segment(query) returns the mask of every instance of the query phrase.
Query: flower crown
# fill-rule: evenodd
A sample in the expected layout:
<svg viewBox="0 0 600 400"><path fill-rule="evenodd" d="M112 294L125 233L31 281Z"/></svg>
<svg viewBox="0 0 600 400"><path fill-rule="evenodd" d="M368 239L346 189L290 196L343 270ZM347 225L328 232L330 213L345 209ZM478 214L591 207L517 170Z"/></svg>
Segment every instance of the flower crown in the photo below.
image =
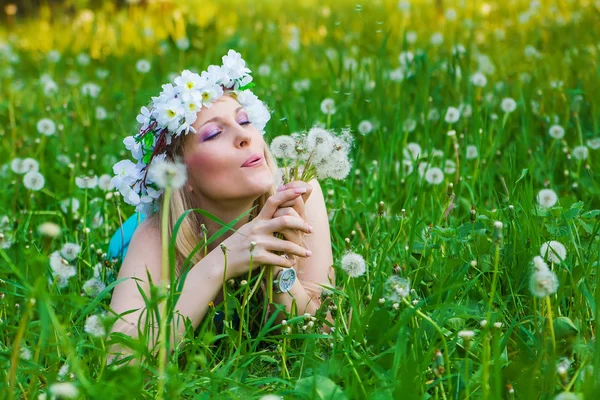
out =
<svg viewBox="0 0 600 400"><path fill-rule="evenodd" d="M136 210L147 216L158 210L157 200L164 190L157 186L149 172L149 165L165 162L167 146L171 144L173 138L190 132L197 133L192 124L197 120L197 114L203 107L210 108L214 102L227 93L231 93L246 110L250 121L264 136L264 129L270 118L270 111L249 89L255 85L252 81L251 71L239 53L231 49L222 58L222 66L211 65L199 75L186 69L171 83L162 85L162 91L158 97L153 97L150 108L143 106L137 120L141 125L137 135L126 137L123 142L137 163L128 159L117 162L113 167L114 176L111 181L121 194L125 203L136 206Z"/></svg>

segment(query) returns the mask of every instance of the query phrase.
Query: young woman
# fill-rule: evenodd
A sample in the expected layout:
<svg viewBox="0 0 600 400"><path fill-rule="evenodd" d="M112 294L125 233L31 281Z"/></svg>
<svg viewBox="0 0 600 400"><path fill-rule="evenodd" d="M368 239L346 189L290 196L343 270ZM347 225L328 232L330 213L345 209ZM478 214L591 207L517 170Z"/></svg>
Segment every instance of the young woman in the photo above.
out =
<svg viewBox="0 0 600 400"><path fill-rule="evenodd" d="M250 267L250 248L253 248L253 269L263 265L272 265L275 280L283 276L285 269L293 268L296 274L287 274L284 278L290 285L282 293L279 285L273 292L273 302L285 305L289 313L294 299L300 314L309 313L314 315L320 304L321 285L334 286L335 282L328 216L321 187L316 179L309 182L294 181L283 187L276 187L277 165L259 129L249 120L248 111L238 100L236 93L225 92L208 107L202 107L191 127L195 134L183 134L173 137L166 149L166 161L181 160L187 169L187 180L183 186L173 191L168 212L168 228L170 234L180 215L188 209L202 208L228 223L256 205L253 212L235 224L236 233L230 231L208 245L206 256L202 250L196 253L174 311L189 319L195 330L209 310L209 302L217 305L222 302L222 284L225 271L225 262L222 245L227 249L226 280L247 275ZM169 278L162 276L161 230L162 210L158 210L143 221L134 232L127 252L119 271L118 278L134 277L140 280L127 279L115 287L110 307L117 315L134 310L118 319L112 328L112 332L121 332L136 338L139 323L145 323L144 301L138 290L138 284L149 297L148 272L154 284ZM208 229L207 238L219 230L221 226L193 211L184 219L176 239L176 263L179 276L183 262L197 244L204 241L202 223ZM184 320L175 318L180 329L170 338L175 345L184 333ZM119 346L113 346L108 363L119 353L126 356L130 351ZM286 239L279 239L274 236L278 231ZM280 313L277 319L278 323L285 317ZM276 255L275 251L284 252L284 256ZM322 330L330 331L326 323ZM162 205L162 194L157 203Z"/></svg>

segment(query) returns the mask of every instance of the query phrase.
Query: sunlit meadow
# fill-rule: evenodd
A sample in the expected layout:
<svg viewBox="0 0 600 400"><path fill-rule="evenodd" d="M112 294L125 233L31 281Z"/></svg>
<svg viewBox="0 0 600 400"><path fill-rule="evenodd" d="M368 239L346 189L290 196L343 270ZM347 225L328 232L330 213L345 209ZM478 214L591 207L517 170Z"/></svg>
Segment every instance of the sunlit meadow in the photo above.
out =
<svg viewBox="0 0 600 400"><path fill-rule="evenodd" d="M223 398L416 399L595 399L600 395L599 296L597 292L600 251L600 65L600 2L587 0L525 1L274 1L131 1L119 6L82 0L60 7L25 8L9 3L2 11L0 37L0 397L12 399L91 398ZM350 154L352 170L344 180L321 180L328 209L337 285L324 293L321 310L315 317L289 315L284 327L270 318L256 334L227 327L218 335L211 317L224 306L213 307L195 333L191 328L166 364L150 353L140 366L106 366L106 350L111 343L129 343L144 353L146 345L108 332L115 317L108 307L121 259L107 257L108 240L134 211L111 186L112 165L127 156L122 140L134 132L140 107L185 68L202 71L232 48L241 53L253 73L256 93L272 110L265 140L321 126L337 132L350 128L354 141ZM254 281L227 283L227 305L237 309ZM335 318L335 328L328 335L319 330L328 309ZM156 290L147 307L157 309L161 294Z"/></svg>

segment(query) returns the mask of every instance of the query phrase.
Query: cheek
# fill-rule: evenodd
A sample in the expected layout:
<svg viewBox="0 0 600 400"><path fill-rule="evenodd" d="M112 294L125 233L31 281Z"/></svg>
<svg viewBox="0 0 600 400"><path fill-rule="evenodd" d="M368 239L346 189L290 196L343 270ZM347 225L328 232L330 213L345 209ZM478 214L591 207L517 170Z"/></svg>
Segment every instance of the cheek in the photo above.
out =
<svg viewBox="0 0 600 400"><path fill-rule="evenodd" d="M212 181L219 181L226 175L230 173L231 165L231 160L226 156L216 151L197 151L186 156L184 161L189 170L196 177L201 181L205 183Z"/></svg>

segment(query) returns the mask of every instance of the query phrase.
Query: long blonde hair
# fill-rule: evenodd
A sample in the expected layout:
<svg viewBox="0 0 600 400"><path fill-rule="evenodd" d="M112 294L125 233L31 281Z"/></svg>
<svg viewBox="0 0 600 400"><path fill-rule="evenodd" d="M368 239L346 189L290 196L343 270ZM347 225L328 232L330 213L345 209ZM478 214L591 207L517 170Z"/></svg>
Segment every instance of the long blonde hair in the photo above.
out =
<svg viewBox="0 0 600 400"><path fill-rule="evenodd" d="M202 226L205 222L201 214L192 211L184 219L179 228L175 242L176 270L177 277L181 275L184 262L198 244L204 241ZM200 208L195 197L189 190L186 185L172 192L169 208L168 225L168 235L170 240L176 223L181 215L189 209ZM255 200L253 204L254 209L250 213L250 220L254 219L260 212L269 197L277 192L277 179L280 173L277 163L268 146L265 146L265 157L266 165L270 168L274 181L272 187L265 193ZM173 161L183 158L186 135L181 135L173 139L166 152L166 160ZM157 212L148 218L149 222L155 226L160 232L163 211L161 206ZM202 259L203 250L195 253L191 258L192 266ZM164 194L157 199L159 205L163 204Z"/></svg>

